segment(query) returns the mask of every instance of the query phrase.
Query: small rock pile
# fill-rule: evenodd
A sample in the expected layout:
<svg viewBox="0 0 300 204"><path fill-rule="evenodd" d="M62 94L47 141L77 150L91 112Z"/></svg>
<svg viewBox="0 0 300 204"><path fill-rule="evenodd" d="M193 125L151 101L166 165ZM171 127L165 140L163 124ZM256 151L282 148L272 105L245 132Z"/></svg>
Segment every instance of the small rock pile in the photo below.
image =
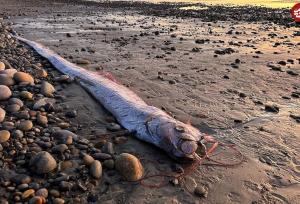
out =
<svg viewBox="0 0 300 204"><path fill-rule="evenodd" d="M59 94L55 87L59 85L64 85L73 82L68 76L64 75L55 76L55 71L48 62L42 59L38 55L15 40L10 34L10 28L0 22L0 165L1 169L0 179L1 191L0 189L1 203L28 203L33 204L52 203L59 204L67 202L86 203L85 197L80 195L100 185L105 169L112 170L116 169L125 180L132 181L139 180L143 175L143 168L140 162L135 156L125 153L117 156L113 149L113 143L108 142L100 148L95 147L90 141L77 135L77 127L71 123L70 119L77 116L76 110L67 111L58 104L65 97ZM115 123L114 127L119 126Z"/></svg>

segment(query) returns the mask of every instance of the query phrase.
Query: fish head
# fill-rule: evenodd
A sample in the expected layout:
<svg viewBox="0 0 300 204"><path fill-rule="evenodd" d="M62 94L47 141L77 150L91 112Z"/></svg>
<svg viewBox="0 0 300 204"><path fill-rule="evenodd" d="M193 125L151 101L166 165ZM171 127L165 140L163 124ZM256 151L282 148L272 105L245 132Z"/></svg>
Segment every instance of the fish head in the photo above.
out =
<svg viewBox="0 0 300 204"><path fill-rule="evenodd" d="M175 120L173 121L169 121L165 123L160 125L158 132L160 134L160 138L164 138L163 139L162 141L165 148L164 149L168 152L170 156L178 160L188 161L191 160L193 161L197 158L196 151L198 148L198 143L200 140L202 135L200 131L196 128L188 124L186 124Z"/></svg>

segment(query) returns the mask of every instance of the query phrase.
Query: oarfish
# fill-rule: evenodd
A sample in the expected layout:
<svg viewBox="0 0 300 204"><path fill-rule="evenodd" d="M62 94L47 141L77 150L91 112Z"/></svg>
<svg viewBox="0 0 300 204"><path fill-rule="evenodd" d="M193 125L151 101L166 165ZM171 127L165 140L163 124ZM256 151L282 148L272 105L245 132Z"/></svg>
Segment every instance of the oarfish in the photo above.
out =
<svg viewBox="0 0 300 204"><path fill-rule="evenodd" d="M155 145L168 153L172 158L179 159L192 160L196 158L196 153L202 134L198 129L188 124L178 121L162 110L153 106L148 105L138 96L132 91L126 87L107 78L96 72L89 71L78 66L64 59L54 52L40 44L36 42L28 40L18 36L14 36L19 40L25 43L37 51L40 55L48 60L58 71L77 79L84 88L99 102L110 112L123 127L133 133L139 139Z"/></svg>

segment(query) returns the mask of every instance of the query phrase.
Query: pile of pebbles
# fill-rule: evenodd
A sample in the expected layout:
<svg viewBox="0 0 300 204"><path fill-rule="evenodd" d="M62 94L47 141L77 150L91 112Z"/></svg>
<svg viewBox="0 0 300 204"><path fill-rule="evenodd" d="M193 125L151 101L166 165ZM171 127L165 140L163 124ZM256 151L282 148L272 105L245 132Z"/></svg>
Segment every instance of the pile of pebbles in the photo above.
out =
<svg viewBox="0 0 300 204"><path fill-rule="evenodd" d="M80 196L100 185L106 170L115 170L122 180L137 181L143 177L143 167L136 157L127 153L115 155L113 143L107 142L101 147L96 147L88 140L76 134L78 127L72 124L70 119L77 116L76 110L66 110L58 103L63 100L64 96L59 94L55 87L74 82L71 78L65 75L58 74L50 64L24 45L15 40L10 34L11 29L0 21L0 169L0 196L1 203L28 203L32 204L53 203L57 204L66 203L80 203L97 202L96 197Z"/></svg>

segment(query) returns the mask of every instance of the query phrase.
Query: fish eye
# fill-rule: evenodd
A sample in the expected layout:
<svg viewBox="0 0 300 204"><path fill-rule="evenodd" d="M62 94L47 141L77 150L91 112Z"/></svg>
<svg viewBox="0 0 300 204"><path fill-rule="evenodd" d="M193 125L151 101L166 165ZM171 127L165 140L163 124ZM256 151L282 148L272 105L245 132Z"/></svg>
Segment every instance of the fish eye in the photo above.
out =
<svg viewBox="0 0 300 204"><path fill-rule="evenodd" d="M177 125L175 126L175 130L176 130L181 133L185 132L185 130L183 126Z"/></svg>
<svg viewBox="0 0 300 204"><path fill-rule="evenodd" d="M186 141L182 143L180 149L181 147L181 151L185 154L189 154L188 155L192 154L197 150L198 146L196 142L192 141Z"/></svg>

